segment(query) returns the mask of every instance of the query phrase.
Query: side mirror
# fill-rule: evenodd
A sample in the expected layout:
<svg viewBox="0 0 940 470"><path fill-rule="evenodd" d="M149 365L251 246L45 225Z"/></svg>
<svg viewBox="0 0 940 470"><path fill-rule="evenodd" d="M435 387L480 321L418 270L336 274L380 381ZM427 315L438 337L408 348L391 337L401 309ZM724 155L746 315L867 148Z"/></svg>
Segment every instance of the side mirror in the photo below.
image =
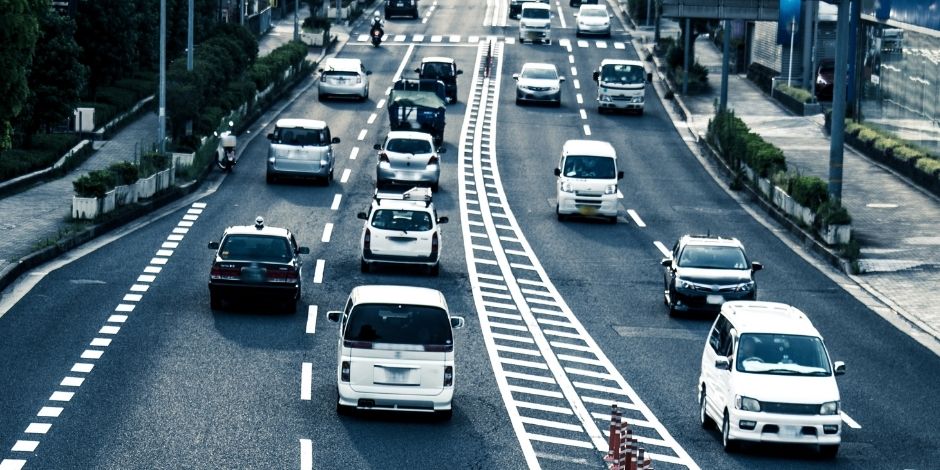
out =
<svg viewBox="0 0 940 470"><path fill-rule="evenodd" d="M340 138L338 137L333 137L331 141L332 144L337 144L341 142Z"/></svg>
<svg viewBox="0 0 940 470"><path fill-rule="evenodd" d="M442 147L437 149L437 153L442 154L446 153L446 151L447 151L445 147Z"/></svg>
<svg viewBox="0 0 940 470"><path fill-rule="evenodd" d="M308 254L311 252L310 251L309 247L302 246L297 249L297 253L300 254Z"/></svg>
<svg viewBox="0 0 940 470"><path fill-rule="evenodd" d="M464 327L466 323L464 318L460 316L453 316L450 318L450 322L453 329L460 329Z"/></svg>
<svg viewBox="0 0 940 470"><path fill-rule="evenodd" d="M754 271L758 271L763 269L763 265L759 262L755 262L757 261L751 263L751 269Z"/></svg>
<svg viewBox="0 0 940 470"><path fill-rule="evenodd" d="M364 212L361 212L357 213L357 218L359 219L366 220L368 219L368 215Z"/></svg>
<svg viewBox="0 0 940 470"><path fill-rule="evenodd" d="M514 73L513 75L512 73L512 77L514 80L518 80L520 75L518 73Z"/></svg>
<svg viewBox="0 0 940 470"><path fill-rule="evenodd" d="M646 80L649 84L650 83L652 82L652 78L653 74L650 72L648 72L646 76Z"/></svg>
<svg viewBox="0 0 940 470"><path fill-rule="evenodd" d="M272 141L275 140L275 135L274 133L271 133L267 134L267 139L272 140Z"/></svg>
<svg viewBox="0 0 940 470"><path fill-rule="evenodd" d="M459 69L458 69L456 73L458 75L463 74L463 71Z"/></svg>
<svg viewBox="0 0 940 470"><path fill-rule="evenodd" d="M212 241L208 243L208 248L217 250L220 246L220 243L216 241Z"/></svg>
<svg viewBox="0 0 940 470"><path fill-rule="evenodd" d="M555 168L554 170L554 174L556 177L561 176L561 172L560 168Z"/></svg>
<svg viewBox="0 0 940 470"><path fill-rule="evenodd" d="M844 375L846 371L846 366L844 362L842 361L835 361L833 364L834 375L838 376L840 375Z"/></svg>
<svg viewBox="0 0 940 470"><path fill-rule="evenodd" d="M560 76L559 79L560 82L564 82L566 79L566 77L562 76Z"/></svg>
<svg viewBox="0 0 940 470"><path fill-rule="evenodd" d="M624 176L624 172L622 171L618 171L617 176L618 179L622 179Z"/></svg>
<svg viewBox="0 0 940 470"><path fill-rule="evenodd" d="M415 68L414 71L415 73L420 74L420 70L422 69L419 68Z"/></svg>
<svg viewBox="0 0 940 470"><path fill-rule="evenodd" d="M381 150L382 149L381 145L377 143L378 144L374 144L373 149L377 150Z"/></svg>
<svg viewBox="0 0 940 470"><path fill-rule="evenodd" d="M371 75L372 73L372 71L370 70L368 70L364 73L367 75Z"/></svg>
<svg viewBox="0 0 940 470"><path fill-rule="evenodd" d="M722 370L731 370L731 363L729 357L718 357L715 362L715 368Z"/></svg>
<svg viewBox="0 0 940 470"><path fill-rule="evenodd" d="M592 73L592 80L596 82L598 81L600 76L600 72L596 71Z"/></svg>
<svg viewBox="0 0 940 470"><path fill-rule="evenodd" d="M340 317L341 313L340 311L328 311L327 313L327 317L330 321L334 322L338 322Z"/></svg>
<svg viewBox="0 0 940 470"><path fill-rule="evenodd" d="M672 258L663 258L661 261L661 265L665 267L671 267L672 265Z"/></svg>
<svg viewBox="0 0 940 470"><path fill-rule="evenodd" d="M448 223L449 222L449 218L446 216L442 216L437 219L437 223L440 224Z"/></svg>

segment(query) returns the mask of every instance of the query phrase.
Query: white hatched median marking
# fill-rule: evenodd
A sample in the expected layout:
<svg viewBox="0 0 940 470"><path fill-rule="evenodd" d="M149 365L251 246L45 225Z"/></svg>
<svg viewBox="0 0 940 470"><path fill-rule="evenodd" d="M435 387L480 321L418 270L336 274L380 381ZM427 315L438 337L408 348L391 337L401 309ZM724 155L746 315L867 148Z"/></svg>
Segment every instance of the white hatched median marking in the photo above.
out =
<svg viewBox="0 0 940 470"><path fill-rule="evenodd" d="M589 442L543 435L527 433L524 436L530 440L544 442L588 449L594 449L594 445Z"/></svg>
<svg viewBox="0 0 940 470"><path fill-rule="evenodd" d="M159 257L155 257L150 260L150 264L155 265L164 265L168 262L168 258Z"/></svg>
<svg viewBox="0 0 940 470"><path fill-rule="evenodd" d="M314 305L310 305L308 308L308 316L306 326L306 333L310 334L314 334L316 329L318 306Z"/></svg>
<svg viewBox="0 0 940 470"><path fill-rule="evenodd" d="M81 386L84 381L84 378L76 377L64 377L59 386L77 387Z"/></svg>
<svg viewBox="0 0 940 470"><path fill-rule="evenodd" d="M130 290L133 292L145 292L149 289L148 285L139 284L135 284L131 286Z"/></svg>
<svg viewBox="0 0 940 470"><path fill-rule="evenodd" d="M122 312L131 312L133 311L135 306L132 304L119 304L115 309L115 311Z"/></svg>
<svg viewBox="0 0 940 470"><path fill-rule="evenodd" d="M157 276L151 275L141 275L137 278L137 282L143 282L150 283L155 281L156 277Z"/></svg>
<svg viewBox="0 0 940 470"><path fill-rule="evenodd" d="M313 466L313 456L312 441L309 439L300 439L300 466L301 470L312 470Z"/></svg>
<svg viewBox="0 0 940 470"><path fill-rule="evenodd" d="M119 332L120 328L121 327L106 325L99 330L100 335L101 334L116 334Z"/></svg>
<svg viewBox="0 0 940 470"><path fill-rule="evenodd" d="M301 399L307 401L311 400L312 394L312 363L304 362L302 365L301 390Z"/></svg>
<svg viewBox="0 0 940 470"><path fill-rule="evenodd" d="M334 225L331 223L326 223L324 227L323 236L322 234L321 241L323 243L327 243L329 242L331 238L331 234L333 230Z"/></svg>
<svg viewBox="0 0 940 470"><path fill-rule="evenodd" d="M521 422L528 424L557 429L579 432L583 431L582 427L578 425L563 423L541 419L522 416L521 418Z"/></svg>
<svg viewBox="0 0 940 470"><path fill-rule="evenodd" d="M536 403L527 402L518 400L512 400L516 407L523 408L532 409L560 414L573 415L573 411L569 408L565 407L561 407Z"/></svg>
<svg viewBox="0 0 940 470"><path fill-rule="evenodd" d="M846 423L850 428L856 429L860 429L862 426L845 413L840 411L840 415L842 419L842 421Z"/></svg>
<svg viewBox="0 0 940 470"><path fill-rule="evenodd" d="M112 340L108 338L94 338L90 344L90 346L99 347L105 347L109 346Z"/></svg>
<svg viewBox="0 0 940 470"><path fill-rule="evenodd" d="M338 210L340 203L342 199L342 195L340 194L335 194L331 206L331 210L336 211L334 210Z"/></svg>
<svg viewBox="0 0 940 470"><path fill-rule="evenodd" d="M314 283L318 284L322 283L325 264L325 260L319 258L316 263L314 276L313 281Z"/></svg>
<svg viewBox="0 0 940 470"><path fill-rule="evenodd" d="M167 257L172 256L174 250L170 250L162 249L156 252L156 256L163 257Z"/></svg>
<svg viewBox="0 0 940 470"><path fill-rule="evenodd" d="M628 209L627 211L631 218L633 219L637 226L642 227L646 227L646 225L634 209Z"/></svg>
<svg viewBox="0 0 940 470"><path fill-rule="evenodd" d="M116 323L124 323L128 319L128 315L112 315L108 318L107 322Z"/></svg>
<svg viewBox="0 0 940 470"><path fill-rule="evenodd" d="M0 463L0 470L19 470L23 468L26 464L26 460L18 459L3 459Z"/></svg>
<svg viewBox="0 0 940 470"><path fill-rule="evenodd" d="M148 274L158 274L162 271L162 267L156 266L148 266L144 268L144 272Z"/></svg>
<svg viewBox="0 0 940 470"><path fill-rule="evenodd" d="M83 359L98 359L102 356L104 351L98 350L84 350L80 357Z"/></svg>
<svg viewBox="0 0 940 470"><path fill-rule="evenodd" d="M126 302L137 302L141 300L143 295L139 294L125 294L125 295L122 300Z"/></svg>
<svg viewBox="0 0 940 470"><path fill-rule="evenodd" d="M15 452L34 452L38 446L39 442L37 441L17 440L11 450Z"/></svg>

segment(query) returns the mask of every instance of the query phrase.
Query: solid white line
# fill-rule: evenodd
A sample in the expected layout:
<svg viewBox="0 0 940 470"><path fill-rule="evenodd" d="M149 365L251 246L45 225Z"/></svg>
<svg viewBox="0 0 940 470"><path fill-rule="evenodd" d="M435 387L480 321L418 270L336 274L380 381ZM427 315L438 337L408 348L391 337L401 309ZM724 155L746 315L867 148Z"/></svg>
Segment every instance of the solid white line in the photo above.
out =
<svg viewBox="0 0 940 470"><path fill-rule="evenodd" d="M635 210L631 209L626 210L630 216L639 227L646 227L646 225Z"/></svg>
<svg viewBox="0 0 940 470"><path fill-rule="evenodd" d="M137 302L141 300L143 295L139 294L125 294L125 295L122 300L124 301L131 302Z"/></svg>
<svg viewBox="0 0 940 470"><path fill-rule="evenodd" d="M844 422L850 427L854 429L860 429L862 426L845 413L840 411L840 415L842 419L843 423Z"/></svg>
<svg viewBox="0 0 940 470"><path fill-rule="evenodd" d="M408 47L392 81L393 83L401 78L404 68L407 64L414 49L414 44L410 44ZM387 95L390 93L391 88L387 91L390 92L385 94Z"/></svg>
<svg viewBox="0 0 940 470"><path fill-rule="evenodd" d="M671 253L671 252L662 242L658 241L653 241L654 244L664 257L670 257Z"/></svg>
<svg viewBox="0 0 940 470"><path fill-rule="evenodd" d="M82 385L84 378L76 377L65 377L60 383L61 387L62 386L78 387Z"/></svg>
<svg viewBox="0 0 940 470"><path fill-rule="evenodd" d="M306 325L306 333L310 334L314 334L316 329L316 325L317 317L318 306L314 305L310 305L308 308L308 317Z"/></svg>
<svg viewBox="0 0 940 470"><path fill-rule="evenodd" d="M312 441L309 439L299 439L300 445L300 470L312 470L313 466L313 456Z"/></svg>
<svg viewBox="0 0 940 470"><path fill-rule="evenodd" d="M108 318L107 322L114 323L123 323L127 321L128 316L124 315L112 315Z"/></svg>
<svg viewBox="0 0 940 470"><path fill-rule="evenodd" d="M367 134L367 129L362 129L358 135L357 140L360 141L364 140L364 139Z"/></svg>
<svg viewBox="0 0 940 470"><path fill-rule="evenodd" d="M348 168L344 169L344 170L340 180L340 183L346 183L348 180L351 173L351 169Z"/></svg>
<svg viewBox="0 0 940 470"><path fill-rule="evenodd" d="M325 265L325 260L319 258L316 263L315 271L314 275L313 282L317 284L322 283L323 277L323 273Z"/></svg>
<svg viewBox="0 0 940 470"><path fill-rule="evenodd" d="M331 206L331 210L338 210L342 198L342 194L335 194Z"/></svg>
<svg viewBox="0 0 940 470"><path fill-rule="evenodd" d="M329 242L331 238L331 234L334 226L333 223L326 223L324 227L323 236L322 234L321 241L323 243L327 243Z"/></svg>
<svg viewBox="0 0 940 470"><path fill-rule="evenodd" d="M351 150L349 158L351 160L355 160L357 156L359 151L359 147L355 147Z"/></svg>
<svg viewBox="0 0 940 470"><path fill-rule="evenodd" d="M547 420L523 416L521 419L522 422L528 424L556 429L578 432L583 432L583 428L578 425L563 423Z"/></svg>
<svg viewBox="0 0 940 470"><path fill-rule="evenodd" d="M43 406L37 414L37 416L42 417L58 417L65 408L59 407L55 407Z"/></svg>
<svg viewBox="0 0 940 470"><path fill-rule="evenodd" d="M367 120L367 124L373 124L377 117L377 114L373 112Z"/></svg>
<svg viewBox="0 0 940 470"><path fill-rule="evenodd" d="M17 440L11 450L11 451L16 452L34 452L37 447L38 447L39 443L38 441Z"/></svg>
<svg viewBox="0 0 940 470"><path fill-rule="evenodd" d="M311 400L312 394L312 363L304 362L302 365L301 390L301 399L307 401Z"/></svg>
<svg viewBox="0 0 940 470"><path fill-rule="evenodd" d="M99 330L100 335L101 334L116 334L119 332L120 328L121 327L106 325Z"/></svg>
<svg viewBox="0 0 940 470"><path fill-rule="evenodd" d="M24 432L32 434L46 434L51 427L51 423L30 423L27 428Z"/></svg>

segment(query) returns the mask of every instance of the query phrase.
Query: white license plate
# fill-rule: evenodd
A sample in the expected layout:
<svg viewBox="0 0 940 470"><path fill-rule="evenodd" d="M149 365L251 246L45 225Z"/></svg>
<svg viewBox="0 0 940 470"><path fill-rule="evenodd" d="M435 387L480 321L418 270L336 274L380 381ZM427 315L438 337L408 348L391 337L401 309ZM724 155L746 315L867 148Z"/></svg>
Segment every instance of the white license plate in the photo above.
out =
<svg viewBox="0 0 940 470"><path fill-rule="evenodd" d="M719 305L724 303L724 297L720 295L709 295L706 297L706 301L708 304L715 305Z"/></svg>
<svg viewBox="0 0 940 470"><path fill-rule="evenodd" d="M796 438L801 436L801 427L797 426L780 426L778 433L779 437L790 438Z"/></svg>
<svg viewBox="0 0 940 470"><path fill-rule="evenodd" d="M403 385L418 385L418 370L410 368L402 368L374 366L374 384Z"/></svg>

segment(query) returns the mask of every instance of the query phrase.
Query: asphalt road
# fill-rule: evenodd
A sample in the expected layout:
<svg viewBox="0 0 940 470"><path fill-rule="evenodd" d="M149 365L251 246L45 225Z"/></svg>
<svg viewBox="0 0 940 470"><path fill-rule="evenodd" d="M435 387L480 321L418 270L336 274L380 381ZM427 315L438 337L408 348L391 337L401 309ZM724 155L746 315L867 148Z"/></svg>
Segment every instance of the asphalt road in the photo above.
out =
<svg viewBox="0 0 940 470"><path fill-rule="evenodd" d="M940 415L930 404L940 373L939 359L860 304L840 285L801 258L776 237L776 228L759 223L718 185L689 150L651 89L644 116L599 115L593 105L590 72L604 57L633 57L628 34L619 29L602 50L593 39L580 46L571 29L571 9L562 2L553 45L503 43L490 81L479 76L479 46L469 36L515 37L514 28L484 27L487 7L448 0L422 7L423 20L389 20L386 42L378 49L352 38L340 55L360 58L372 72L370 98L366 103L316 100L315 87L299 93L279 117L323 118L338 137L336 179L329 187L306 183L265 184L264 163L272 115L253 126L237 168L215 191L47 275L0 320L0 460L26 459L26 468L60 469L197 468L523 468L534 463L545 468L600 467L604 464L587 428L607 429L600 394L610 393L634 412L649 451L665 456L655 468L884 468L931 469L940 458L940 443L932 431ZM695 389L701 352L712 316L668 317L662 301L661 244L669 248L682 233L735 235L766 268L757 274L760 299L791 303L806 312L825 337L834 359L847 361L849 373L839 378L843 409L860 428L845 428L839 458L821 461L810 448L753 446L738 454L724 454L718 433L698 427ZM441 289L453 312L466 315L469 325L456 333L457 381L454 418L450 422L386 413L339 417L334 410L336 328L324 312L341 307L352 286L369 283L416 285ZM434 203L452 222L443 226L444 258L439 278L391 268L364 275L358 270L359 211L367 207L374 186L375 144L389 126L381 100L397 73L415 68L423 56L453 56L465 73L459 77L460 101L449 106L441 186ZM212 252L205 246L231 224L250 224L259 214L271 225L289 227L312 254L305 256L303 297L297 314L274 313L262 303L228 311L210 311L206 283ZM613 142L624 173L620 219L616 225L584 220L557 222L554 212L554 169L564 140L584 137ZM515 106L512 76L527 61L552 62L566 75L562 107ZM541 309L523 307L496 318L483 302L498 290L480 285L478 276L495 265L512 294L550 299ZM488 159L466 146L472 127L464 118L487 85L499 104L484 114ZM584 346L575 354L559 350L546 315L561 319ZM496 220L469 201L481 197L477 181L501 197ZM484 242L475 233L477 216L489 231L514 226L513 236L490 238L491 252L472 247ZM618 390L600 389L601 378L584 376L587 369L616 382ZM500 330L495 319L525 330ZM519 269L522 253L534 269Z"/></svg>

